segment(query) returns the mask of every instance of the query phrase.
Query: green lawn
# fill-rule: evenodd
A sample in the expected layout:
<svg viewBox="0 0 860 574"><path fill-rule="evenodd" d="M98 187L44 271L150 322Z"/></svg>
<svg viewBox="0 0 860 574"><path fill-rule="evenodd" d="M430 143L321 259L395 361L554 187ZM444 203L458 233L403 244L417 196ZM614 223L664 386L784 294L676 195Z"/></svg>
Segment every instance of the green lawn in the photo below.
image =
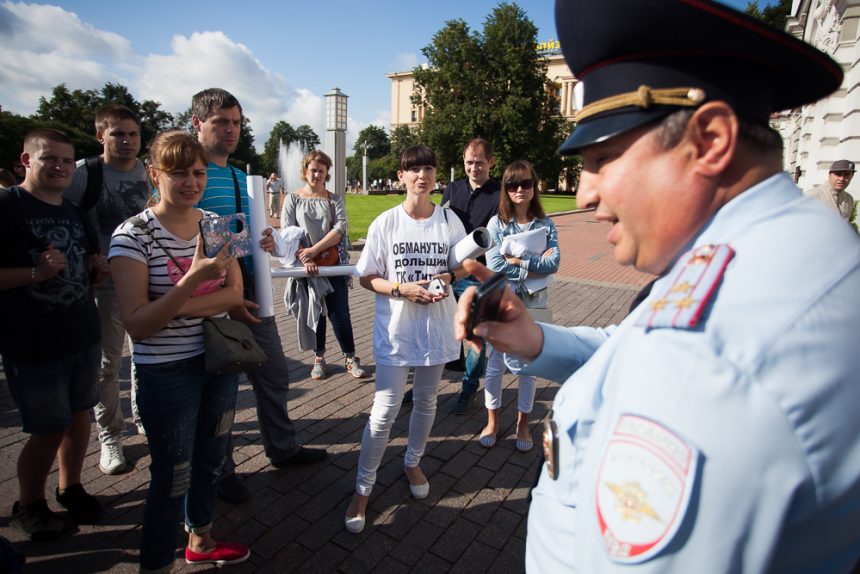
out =
<svg viewBox="0 0 860 574"><path fill-rule="evenodd" d="M406 196L397 194L368 196L364 195L346 194L346 200L347 216L349 224L349 236L352 241L366 237L368 227L378 214L402 202ZM545 210L549 214L576 209L576 203L574 197L569 195L544 195L540 197ZM432 194L432 200L438 204L441 200L441 194Z"/></svg>

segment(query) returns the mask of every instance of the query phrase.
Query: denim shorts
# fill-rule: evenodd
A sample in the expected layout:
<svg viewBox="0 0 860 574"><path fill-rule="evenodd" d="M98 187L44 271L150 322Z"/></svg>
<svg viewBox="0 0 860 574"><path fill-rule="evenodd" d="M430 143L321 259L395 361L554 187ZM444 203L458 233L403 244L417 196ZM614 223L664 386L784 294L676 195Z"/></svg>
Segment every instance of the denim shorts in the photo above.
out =
<svg viewBox="0 0 860 574"><path fill-rule="evenodd" d="M30 434L51 434L64 431L71 425L73 413L90 409L98 403L97 379L100 367L101 349L99 342L82 351L52 361L40 362L19 362L11 358L3 357L4 368L11 394L20 412L23 423L23 431Z"/></svg>

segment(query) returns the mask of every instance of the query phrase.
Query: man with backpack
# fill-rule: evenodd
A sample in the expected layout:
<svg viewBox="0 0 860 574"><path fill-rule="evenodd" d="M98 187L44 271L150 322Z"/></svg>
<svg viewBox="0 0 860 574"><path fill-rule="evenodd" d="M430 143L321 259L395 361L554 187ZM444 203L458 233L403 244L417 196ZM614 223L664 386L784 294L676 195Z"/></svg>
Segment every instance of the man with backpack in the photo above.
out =
<svg viewBox="0 0 860 574"><path fill-rule="evenodd" d="M117 226L130 217L143 211L151 193L144 164L137 157L141 148L140 121L128 107L116 104L108 104L98 109L95 118L96 137L103 146L103 154L79 161L71 184L63 195L88 213L97 234L102 253L107 253L111 235ZM94 409L101 447L100 470L106 474L118 474L125 470L126 462L122 447L122 437L125 426L119 399L119 376L125 332L118 309L113 282L109 281L95 290L95 297L102 333L101 367L98 382L99 402ZM136 383L132 366L132 414L135 424L139 422L135 398Z"/></svg>

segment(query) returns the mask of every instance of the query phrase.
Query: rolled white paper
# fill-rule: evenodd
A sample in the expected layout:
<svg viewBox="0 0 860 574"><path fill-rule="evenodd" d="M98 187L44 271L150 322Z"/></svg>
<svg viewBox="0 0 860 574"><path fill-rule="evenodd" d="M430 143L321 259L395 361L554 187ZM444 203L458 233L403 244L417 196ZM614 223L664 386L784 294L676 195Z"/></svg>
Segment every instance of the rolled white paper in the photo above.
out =
<svg viewBox="0 0 860 574"><path fill-rule="evenodd" d="M348 275L355 275L356 265L335 265L329 266L318 267L319 275L325 277ZM271 277L276 278L302 278L308 276L303 266L290 266L271 270Z"/></svg>
<svg viewBox="0 0 860 574"><path fill-rule="evenodd" d="M250 230L252 239L255 292L256 302L259 306L256 315L261 318L274 316L274 302L271 278L271 271L269 254L261 247L259 241L263 230L268 227L266 217L265 191L262 176L247 175L246 180L249 199L250 223Z"/></svg>
<svg viewBox="0 0 860 574"><path fill-rule="evenodd" d="M462 266L464 260L470 258L476 258L484 254L487 250L493 246L493 241L487 229L483 227L480 227L475 229L469 234L457 243L450 249L448 259L448 266L451 271Z"/></svg>

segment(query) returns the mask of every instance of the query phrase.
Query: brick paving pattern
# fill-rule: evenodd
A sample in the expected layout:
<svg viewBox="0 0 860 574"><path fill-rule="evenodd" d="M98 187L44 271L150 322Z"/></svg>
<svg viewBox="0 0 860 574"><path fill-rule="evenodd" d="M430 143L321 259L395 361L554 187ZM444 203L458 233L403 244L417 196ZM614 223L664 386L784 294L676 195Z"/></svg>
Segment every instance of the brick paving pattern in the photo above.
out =
<svg viewBox="0 0 860 574"><path fill-rule="evenodd" d="M231 568L230 572L471 572L522 572L524 567L527 495L540 464L539 427L551 406L558 385L539 379L532 421L536 447L528 454L515 450L516 387L513 376L506 374L499 442L491 449L483 449L476 440L485 422L482 398L466 417L451 414L460 388L460 373L445 371L440 387L437 416L421 467L430 479L431 493L425 500L412 500L402 467L410 409L403 408L394 426L369 506L368 523L363 533L354 536L344 529L343 516L353 489L360 442L373 396L373 378L358 382L345 373L333 335L329 332L329 378L321 382L308 379L313 355L296 348L295 322L278 302L276 306L284 348L290 363L290 412L303 443L328 448L329 456L322 464L282 471L269 466L259 440L253 393L247 381L240 385L235 423L237 469L254 495L243 505L218 504L215 537L250 544L253 553L249 561ZM14 542L27 555L27 573L90 572L136 573L141 519L148 482L149 457L146 441L130 423L129 380L121 379L123 409L129 426L124 449L132 469L119 476L104 476L98 469L99 447L94 430L84 465L83 479L86 489L102 501L106 515L96 526L81 526L77 533L53 542L29 543L9 525L12 503L17 499L16 460L27 437L20 430L20 419L5 383L0 383L0 533ZM589 211L555 217L562 250L562 266L550 295L555 322L564 325L606 325L624 318L631 298L651 277L616 265L605 239L609 225L593 221ZM356 284L350 298L358 354L373 374L372 345L373 295ZM204 572L207 567L187 566L181 558L175 563L176 572ZM56 469L47 480L50 494L56 485ZM49 493L49 505L56 510L58 506ZM283 282L275 282L280 300ZM128 363L121 372L127 377Z"/></svg>

